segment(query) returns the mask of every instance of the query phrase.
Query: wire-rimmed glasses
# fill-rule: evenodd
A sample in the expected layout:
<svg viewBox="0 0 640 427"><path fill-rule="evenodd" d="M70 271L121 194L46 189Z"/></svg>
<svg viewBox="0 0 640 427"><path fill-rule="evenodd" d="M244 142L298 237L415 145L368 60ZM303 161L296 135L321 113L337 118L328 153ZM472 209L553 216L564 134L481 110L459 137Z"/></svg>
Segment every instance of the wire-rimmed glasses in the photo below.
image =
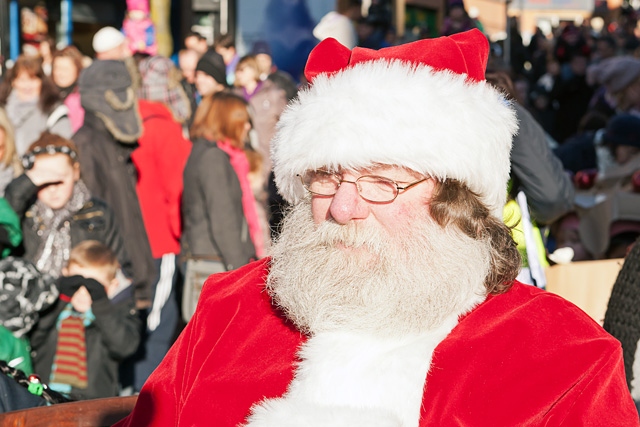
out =
<svg viewBox="0 0 640 427"><path fill-rule="evenodd" d="M359 194L364 200L375 203L386 203L394 201L400 193L428 179L428 176L404 185L400 185L395 181L389 178L375 175L363 175L359 177L354 181L342 179L340 174L335 173L324 170L313 170L297 176L300 176L304 188L312 194L320 196L332 196L336 194L342 183L350 183L355 185Z"/></svg>

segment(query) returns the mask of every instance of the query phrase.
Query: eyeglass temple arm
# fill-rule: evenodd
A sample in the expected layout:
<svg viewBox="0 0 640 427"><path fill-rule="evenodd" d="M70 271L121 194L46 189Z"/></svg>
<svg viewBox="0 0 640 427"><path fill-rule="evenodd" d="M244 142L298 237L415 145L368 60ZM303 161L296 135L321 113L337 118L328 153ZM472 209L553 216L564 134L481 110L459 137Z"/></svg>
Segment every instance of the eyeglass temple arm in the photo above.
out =
<svg viewBox="0 0 640 427"><path fill-rule="evenodd" d="M425 178L409 184L405 186L401 186L397 185L396 184L398 191L403 191L408 189L428 179L428 178L425 177Z"/></svg>

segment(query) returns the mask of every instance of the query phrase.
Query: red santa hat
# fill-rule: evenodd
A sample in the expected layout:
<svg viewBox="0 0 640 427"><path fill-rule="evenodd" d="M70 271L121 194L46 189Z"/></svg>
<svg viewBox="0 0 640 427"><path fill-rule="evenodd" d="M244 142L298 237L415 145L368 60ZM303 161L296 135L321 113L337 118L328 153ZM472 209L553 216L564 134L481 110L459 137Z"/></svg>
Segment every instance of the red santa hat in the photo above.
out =
<svg viewBox="0 0 640 427"><path fill-rule="evenodd" d="M272 145L275 178L279 191L288 202L296 203L306 194L296 174L325 167L332 169L361 169L377 164L398 165L441 180L454 179L461 181L480 196L487 207L501 219L506 196L510 167L511 139L518 129L515 113L504 96L484 80L489 47L486 37L477 29L451 36L422 40L376 51L357 47L351 51L333 39L325 39L312 50L304 73L310 83L288 107L282 115Z"/></svg>

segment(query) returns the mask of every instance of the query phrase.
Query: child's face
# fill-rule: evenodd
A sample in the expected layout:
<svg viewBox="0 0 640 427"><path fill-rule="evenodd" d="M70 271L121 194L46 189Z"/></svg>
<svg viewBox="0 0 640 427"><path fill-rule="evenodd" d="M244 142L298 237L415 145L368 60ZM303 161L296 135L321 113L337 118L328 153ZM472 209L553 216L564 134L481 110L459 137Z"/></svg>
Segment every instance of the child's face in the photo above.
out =
<svg viewBox="0 0 640 427"><path fill-rule="evenodd" d="M615 147L614 152L615 159L618 164L623 165L630 161L632 158L640 152L640 149L636 147L621 145Z"/></svg>
<svg viewBox="0 0 640 427"><path fill-rule="evenodd" d="M571 216L562 220L556 235L556 243L558 248L569 247L573 249L574 253L573 261L583 261L592 259L592 257L587 250L581 240L579 232L579 225L576 217Z"/></svg>
<svg viewBox="0 0 640 427"><path fill-rule="evenodd" d="M52 155L47 154L38 156L35 161L34 168L41 170L47 169L56 173L60 180L59 182L47 185L38 191L38 199L50 208L54 210L61 209L70 199L73 193L74 184L79 178L79 168L77 164L72 165L69 156L60 153Z"/></svg>
<svg viewBox="0 0 640 427"><path fill-rule="evenodd" d="M235 72L235 84L238 86L243 87L250 84L250 83L254 83L258 81L259 77L255 69L250 66L244 65L240 65Z"/></svg>
<svg viewBox="0 0 640 427"><path fill-rule="evenodd" d="M110 274L110 269L108 268L84 267L72 262L68 266L63 273L67 276L79 275L86 278L90 278L95 280L104 286L108 296L117 286L117 279Z"/></svg>
<svg viewBox="0 0 640 427"><path fill-rule="evenodd" d="M140 10L130 10L128 13L129 18L133 20L141 20L145 18L146 18L146 14L144 11Z"/></svg>

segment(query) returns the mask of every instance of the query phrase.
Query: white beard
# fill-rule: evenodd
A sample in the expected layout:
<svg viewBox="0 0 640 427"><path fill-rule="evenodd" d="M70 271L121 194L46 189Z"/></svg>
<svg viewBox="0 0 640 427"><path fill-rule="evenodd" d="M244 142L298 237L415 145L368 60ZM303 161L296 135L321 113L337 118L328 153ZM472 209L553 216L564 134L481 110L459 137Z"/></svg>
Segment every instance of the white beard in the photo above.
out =
<svg viewBox="0 0 640 427"><path fill-rule="evenodd" d="M275 301L296 325L311 336L301 348L294 378L284 397L264 400L252 408L246 427L334 426L339 427L418 427L423 393L434 350L456 325L459 316L471 310L486 297L484 282L489 266L489 244L485 241L475 241L452 227L444 229L428 218L411 218L399 236L391 236L384 229L360 224L339 225L329 220L315 226L307 203L295 207L287 218L280 238L273 248L273 259L268 278L268 288Z"/></svg>
<svg viewBox="0 0 640 427"><path fill-rule="evenodd" d="M306 201L295 206L285 220L281 236L272 248L272 260L267 286L274 301L301 330L312 335L327 331L347 331L371 333L380 336L395 336L421 333L435 329L451 314L461 315L469 311L486 297L484 283L490 264L489 245L488 241L472 239L454 227L441 228L426 214L406 221L406 227L396 235L390 235L385 229L353 222L343 226L329 220L317 225L312 220L310 202Z"/></svg>

